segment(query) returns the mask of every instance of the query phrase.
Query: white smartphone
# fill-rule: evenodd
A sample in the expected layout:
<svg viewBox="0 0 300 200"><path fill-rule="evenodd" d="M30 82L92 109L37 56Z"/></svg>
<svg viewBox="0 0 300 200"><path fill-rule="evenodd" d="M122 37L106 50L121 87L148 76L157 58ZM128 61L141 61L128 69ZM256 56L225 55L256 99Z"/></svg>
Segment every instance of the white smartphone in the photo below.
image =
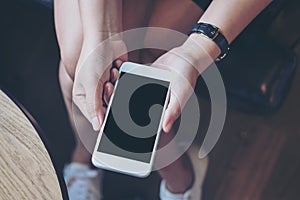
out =
<svg viewBox="0 0 300 200"><path fill-rule="evenodd" d="M125 62L119 70L120 74L116 82L114 91L111 97L107 110L104 122L101 128L92 157L92 163L97 167L139 177L145 177L150 174L152 167L161 129L163 116L168 102L170 90L171 74L169 71L139 64L129 62Z"/></svg>

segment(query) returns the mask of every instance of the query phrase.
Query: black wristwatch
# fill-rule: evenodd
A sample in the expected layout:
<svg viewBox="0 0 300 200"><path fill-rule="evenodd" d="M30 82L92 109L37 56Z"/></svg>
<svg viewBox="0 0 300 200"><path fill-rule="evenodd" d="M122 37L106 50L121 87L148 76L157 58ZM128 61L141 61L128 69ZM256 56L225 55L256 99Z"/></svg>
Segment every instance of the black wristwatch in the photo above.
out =
<svg viewBox="0 0 300 200"><path fill-rule="evenodd" d="M214 41L217 45L220 48L221 52L220 56L215 60L218 61L224 58L227 54L229 50L229 45L227 40L223 34L219 31L219 28L213 25L206 23L196 23L192 28L190 32L190 34L194 33L198 33L205 37L206 37Z"/></svg>

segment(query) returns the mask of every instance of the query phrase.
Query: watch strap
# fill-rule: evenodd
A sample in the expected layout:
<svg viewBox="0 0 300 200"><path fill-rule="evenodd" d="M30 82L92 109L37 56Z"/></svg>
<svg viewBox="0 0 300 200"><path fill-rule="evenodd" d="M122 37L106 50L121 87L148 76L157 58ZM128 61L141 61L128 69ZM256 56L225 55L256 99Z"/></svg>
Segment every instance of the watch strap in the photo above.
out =
<svg viewBox="0 0 300 200"><path fill-rule="evenodd" d="M213 25L207 23L203 23L202 22L195 24L192 28L189 34L196 33L200 34L214 41L219 48L220 48L221 52L220 56L216 59L219 60L220 60L224 58L228 52L229 50L229 44L227 40L224 35L220 32L219 28Z"/></svg>

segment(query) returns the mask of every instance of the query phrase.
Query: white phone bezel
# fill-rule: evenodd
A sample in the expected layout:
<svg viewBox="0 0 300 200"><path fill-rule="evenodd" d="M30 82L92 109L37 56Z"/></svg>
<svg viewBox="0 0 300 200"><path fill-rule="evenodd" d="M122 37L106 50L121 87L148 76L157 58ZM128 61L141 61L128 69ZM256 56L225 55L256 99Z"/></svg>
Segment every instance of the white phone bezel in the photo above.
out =
<svg viewBox="0 0 300 200"><path fill-rule="evenodd" d="M101 127L94 150L92 157L92 163L97 167L113 171L135 176L140 177L145 177L149 175L151 171L154 160L156 149L157 147L162 125L162 121L167 104L169 99L171 80L171 72L161 69L139 64L129 62L125 62L120 68L120 73L125 72L142 76L160 80L166 81L170 82L163 110L156 137L152 151L150 162L148 163L126 158L113 155L97 151L101 138L102 138L103 130L107 120L108 114L110 110L112 101L114 97L114 91L110 100L105 117L103 125ZM115 85L115 89L118 85L118 79Z"/></svg>

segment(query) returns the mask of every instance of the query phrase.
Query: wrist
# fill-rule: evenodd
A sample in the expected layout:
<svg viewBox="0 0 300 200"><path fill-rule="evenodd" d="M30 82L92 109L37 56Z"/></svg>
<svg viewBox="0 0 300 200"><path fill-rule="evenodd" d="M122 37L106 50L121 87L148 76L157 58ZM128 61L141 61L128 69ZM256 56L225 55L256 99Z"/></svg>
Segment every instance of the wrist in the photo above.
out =
<svg viewBox="0 0 300 200"><path fill-rule="evenodd" d="M209 56L210 56L212 60L215 60L221 52L218 46L210 39L202 36L202 35L194 33L195 34L191 34L185 42L184 45L188 45L191 49L192 48L194 55L195 53L195 58L197 59L201 58L201 55L197 52L204 52Z"/></svg>
<svg viewBox="0 0 300 200"><path fill-rule="evenodd" d="M112 19L109 19L109 17L104 17L107 19L103 19L99 20L99 24L98 27L89 28L85 28L85 29L83 33L83 38L93 38L97 39L104 40L114 35L121 35L122 31L122 25L121 23L116 21L112 22Z"/></svg>
<svg viewBox="0 0 300 200"><path fill-rule="evenodd" d="M79 1L81 18L83 29L83 37L95 37L95 35L106 36L101 33L107 33L107 36L117 33L122 32L122 1L118 0L112 0L106 1L100 0L90 0L88 1L84 0Z"/></svg>
<svg viewBox="0 0 300 200"><path fill-rule="evenodd" d="M96 32L90 33L83 36L83 43L92 44L98 44L108 39L111 41L123 41L123 36L122 32L118 32L102 31L98 31Z"/></svg>
<svg viewBox="0 0 300 200"><path fill-rule="evenodd" d="M181 47L180 48L186 53L184 53L194 67L196 67L200 75L217 57L218 57L221 52L218 46L211 40L202 36L199 34L191 34Z"/></svg>
<svg viewBox="0 0 300 200"><path fill-rule="evenodd" d="M99 59L103 53L104 52L106 52L106 55L110 55L113 51L113 47L115 44L120 45L125 45L123 41L122 34L120 33L100 32L95 32L87 37L83 37L83 41L80 56L78 63L79 64L80 63L93 53L93 54L97 53L96 54L100 56ZM95 52L100 52L98 53Z"/></svg>
<svg viewBox="0 0 300 200"><path fill-rule="evenodd" d="M101 31L107 31L112 34L122 32L123 28L122 19L122 1L118 0L112 0L108 1L106 2L108 2L105 9L104 13L103 25L104 29L99 30Z"/></svg>

